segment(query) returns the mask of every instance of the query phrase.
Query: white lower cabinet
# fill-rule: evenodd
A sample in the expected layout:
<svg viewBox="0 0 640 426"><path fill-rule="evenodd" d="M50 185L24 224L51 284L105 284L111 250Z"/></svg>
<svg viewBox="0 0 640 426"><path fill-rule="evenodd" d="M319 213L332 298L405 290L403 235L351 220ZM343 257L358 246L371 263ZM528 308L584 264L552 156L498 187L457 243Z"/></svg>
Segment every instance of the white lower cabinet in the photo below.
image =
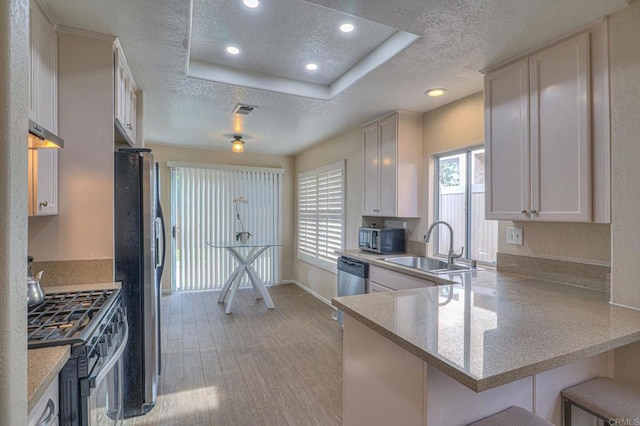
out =
<svg viewBox="0 0 640 426"><path fill-rule="evenodd" d="M386 287L375 282L370 280L368 284L369 285L368 289L368 293L372 294L373 293L379 293L393 291L393 289Z"/></svg>
<svg viewBox="0 0 640 426"><path fill-rule="evenodd" d="M370 265L369 289L369 293L420 288L428 287L437 285L435 282L383 268L372 265Z"/></svg>
<svg viewBox="0 0 640 426"><path fill-rule="evenodd" d="M58 377L56 377L44 394L28 415L27 422L28 426L58 426L59 404L59 382Z"/></svg>

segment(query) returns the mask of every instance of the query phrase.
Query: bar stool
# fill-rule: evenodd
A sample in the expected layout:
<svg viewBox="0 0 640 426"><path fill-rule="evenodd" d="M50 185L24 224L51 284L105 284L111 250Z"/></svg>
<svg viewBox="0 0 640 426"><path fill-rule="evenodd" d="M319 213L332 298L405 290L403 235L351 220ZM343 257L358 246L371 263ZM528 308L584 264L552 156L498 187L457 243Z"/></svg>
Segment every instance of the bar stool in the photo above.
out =
<svg viewBox="0 0 640 426"><path fill-rule="evenodd" d="M538 416L518 406L512 406L506 410L468 425L471 426L512 426L516 425L521 426L553 426L553 424Z"/></svg>
<svg viewBox="0 0 640 426"><path fill-rule="evenodd" d="M571 407L575 406L588 413L602 420L607 424L640 424L640 388L604 377L599 377L565 389L561 393L563 401L562 409L564 426L571 426ZM616 423L615 420L622 420L624 423Z"/></svg>

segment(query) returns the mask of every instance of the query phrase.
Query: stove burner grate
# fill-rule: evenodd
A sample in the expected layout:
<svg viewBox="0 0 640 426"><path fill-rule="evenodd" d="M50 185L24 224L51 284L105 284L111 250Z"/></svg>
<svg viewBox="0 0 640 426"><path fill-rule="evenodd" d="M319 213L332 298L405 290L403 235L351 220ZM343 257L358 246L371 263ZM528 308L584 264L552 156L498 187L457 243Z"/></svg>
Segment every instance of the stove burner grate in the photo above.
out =
<svg viewBox="0 0 640 426"><path fill-rule="evenodd" d="M28 339L30 348L65 344L82 343L90 333L90 329L96 326L96 320L92 325L92 320L97 316L103 315L113 301L113 295L118 291L114 289L106 290L66 292L48 294L44 302L30 309L28 315Z"/></svg>

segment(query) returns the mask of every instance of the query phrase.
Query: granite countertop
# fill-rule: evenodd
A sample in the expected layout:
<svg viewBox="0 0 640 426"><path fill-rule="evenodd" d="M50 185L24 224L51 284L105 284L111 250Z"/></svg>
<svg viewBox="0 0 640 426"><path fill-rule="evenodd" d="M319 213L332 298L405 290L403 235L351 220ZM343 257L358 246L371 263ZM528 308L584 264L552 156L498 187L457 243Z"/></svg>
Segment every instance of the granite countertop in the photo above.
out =
<svg viewBox="0 0 640 426"><path fill-rule="evenodd" d="M346 313L476 392L489 389L548 370L640 340L640 311L610 305L604 293L582 288L502 273L487 269L473 272L458 272L438 275L441 285L427 288L334 298L332 304ZM378 257L371 264L389 265ZM434 274L421 274L425 278L433 280Z"/></svg>
<svg viewBox="0 0 640 426"><path fill-rule="evenodd" d="M28 350L28 385L27 389L28 407L29 414L56 377L70 356L70 346L55 346L52 347L33 349Z"/></svg>
<svg viewBox="0 0 640 426"><path fill-rule="evenodd" d="M70 348L67 344L63 346L55 346L28 350L28 411L30 412L39 400L70 357ZM77 291L86 291L116 288L120 288L120 283L116 282L108 283L82 284L64 286L44 286L45 293Z"/></svg>

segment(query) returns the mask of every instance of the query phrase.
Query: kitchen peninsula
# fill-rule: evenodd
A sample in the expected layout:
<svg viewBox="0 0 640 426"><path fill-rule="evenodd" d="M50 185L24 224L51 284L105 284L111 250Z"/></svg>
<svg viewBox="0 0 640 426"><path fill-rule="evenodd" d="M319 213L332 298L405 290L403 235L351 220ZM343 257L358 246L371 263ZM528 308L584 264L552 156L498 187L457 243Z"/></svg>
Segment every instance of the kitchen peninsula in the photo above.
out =
<svg viewBox="0 0 640 426"><path fill-rule="evenodd" d="M337 298L332 303L345 312L344 341L344 424L467 424L515 405L521 406L556 424L560 423L560 391L564 388L592 377L612 375L613 365L612 350L640 340L640 311L609 305L606 293L486 270L474 272L444 274L438 277L452 283L428 288ZM576 410L574 418L579 425L581 413Z"/></svg>

